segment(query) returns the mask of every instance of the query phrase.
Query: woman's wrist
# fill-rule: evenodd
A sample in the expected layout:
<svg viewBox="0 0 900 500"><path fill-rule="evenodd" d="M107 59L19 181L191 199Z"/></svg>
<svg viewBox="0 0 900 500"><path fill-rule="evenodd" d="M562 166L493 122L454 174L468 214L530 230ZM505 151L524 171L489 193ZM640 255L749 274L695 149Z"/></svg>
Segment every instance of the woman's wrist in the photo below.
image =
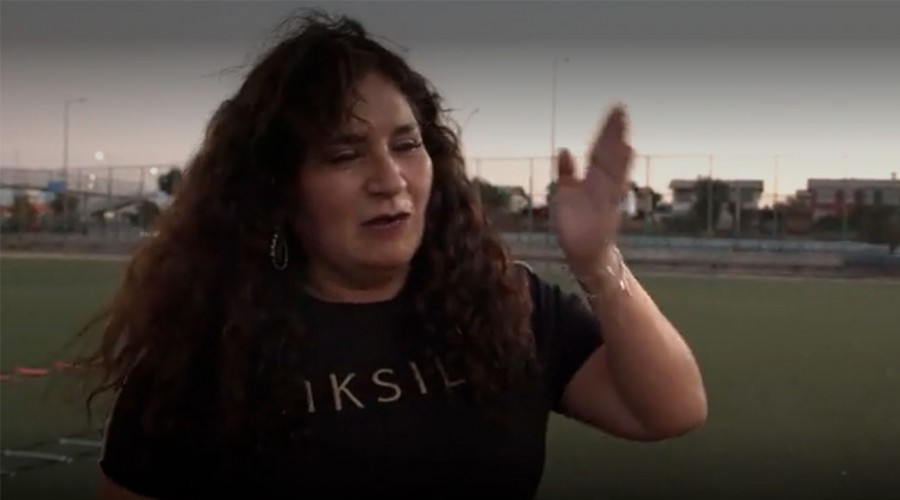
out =
<svg viewBox="0 0 900 500"><path fill-rule="evenodd" d="M588 263L580 263L569 266L577 282L591 303L603 302L620 295L630 295L629 281L630 277L630 272L619 250L614 244L610 244L595 261Z"/></svg>

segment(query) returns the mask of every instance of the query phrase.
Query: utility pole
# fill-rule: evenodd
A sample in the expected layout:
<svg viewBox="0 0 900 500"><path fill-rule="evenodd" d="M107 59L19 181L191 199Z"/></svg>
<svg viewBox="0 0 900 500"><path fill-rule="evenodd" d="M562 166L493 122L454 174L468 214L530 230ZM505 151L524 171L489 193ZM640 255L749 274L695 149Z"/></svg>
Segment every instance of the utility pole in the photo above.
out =
<svg viewBox="0 0 900 500"><path fill-rule="evenodd" d="M69 215L68 204L69 182L69 113L71 104L78 103L82 103L88 100L83 97L78 98L72 98L64 100L63 119L63 147L62 170L63 183L62 190L59 194L62 198L64 223L64 227L68 228Z"/></svg>
<svg viewBox="0 0 900 500"><path fill-rule="evenodd" d="M559 57L553 59L552 75L551 104L550 148L550 175L551 183L557 182L556 167L556 115L557 87L557 81ZM548 219L548 229L553 226L553 200L547 199ZM564 57L561 61L568 62L568 57Z"/></svg>
<svg viewBox="0 0 900 500"><path fill-rule="evenodd" d="M713 170L714 156L710 155L708 158L708 171L707 194L707 232L710 237L714 235L713 220Z"/></svg>

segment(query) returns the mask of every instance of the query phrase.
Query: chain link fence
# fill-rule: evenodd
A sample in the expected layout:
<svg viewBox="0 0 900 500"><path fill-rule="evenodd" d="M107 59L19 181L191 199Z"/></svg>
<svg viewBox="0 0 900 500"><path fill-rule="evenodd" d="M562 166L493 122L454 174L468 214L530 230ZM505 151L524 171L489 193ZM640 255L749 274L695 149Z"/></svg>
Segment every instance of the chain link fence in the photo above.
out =
<svg viewBox="0 0 900 500"><path fill-rule="evenodd" d="M624 233L662 236L849 241L884 243L899 239L900 223L900 156L824 155L716 155L698 154L649 154L636 156L632 173L633 190L638 214L623 220ZM520 211L517 196L525 196L532 207L519 218L529 223L509 224L504 216L504 228L513 231L550 232L546 202L552 191L553 171L549 157L519 158L475 158L468 160L469 173L509 193L510 203L499 211Z"/></svg>
<svg viewBox="0 0 900 500"><path fill-rule="evenodd" d="M748 155L696 154L637 154L632 174L635 213L623 217L623 232L627 237L730 239L770 241L842 241L887 245L900 240L900 156L754 154ZM110 240L134 240L139 238L157 212L168 204L168 196L160 192L158 180L176 165L140 165L72 168L68 170L0 167L0 202L4 237L76 236ZM552 196L555 171L549 156L526 157L469 157L466 173L500 194L490 199L491 216L498 229L517 240L552 245Z"/></svg>
<svg viewBox="0 0 900 500"><path fill-rule="evenodd" d="M51 237L62 235L114 240L132 240L137 238L167 201L158 188L158 178L176 167L169 165L82 167L67 170L0 167L0 206L2 210L2 231L7 239L13 235L30 238Z"/></svg>

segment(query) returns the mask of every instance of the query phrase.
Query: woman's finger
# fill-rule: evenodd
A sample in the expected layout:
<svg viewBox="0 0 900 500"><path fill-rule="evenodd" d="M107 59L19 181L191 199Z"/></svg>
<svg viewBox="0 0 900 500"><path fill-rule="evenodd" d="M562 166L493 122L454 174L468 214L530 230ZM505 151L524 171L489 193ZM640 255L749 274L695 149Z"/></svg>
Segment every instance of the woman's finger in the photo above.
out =
<svg viewBox="0 0 900 500"><path fill-rule="evenodd" d="M569 150L565 148L560 150L557 159L557 177L559 185L568 185L577 182L575 174L575 163L574 158Z"/></svg>

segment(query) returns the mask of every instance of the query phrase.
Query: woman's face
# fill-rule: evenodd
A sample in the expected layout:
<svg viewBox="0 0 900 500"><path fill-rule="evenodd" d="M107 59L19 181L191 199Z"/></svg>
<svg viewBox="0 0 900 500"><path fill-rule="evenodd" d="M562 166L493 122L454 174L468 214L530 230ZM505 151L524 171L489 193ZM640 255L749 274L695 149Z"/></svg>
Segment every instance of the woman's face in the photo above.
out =
<svg viewBox="0 0 900 500"><path fill-rule="evenodd" d="M406 98L390 80L373 71L359 82L357 89L359 100L353 107L351 115L331 139L312 152L309 161L301 166L297 188L300 196L300 213L296 221L296 229L312 266L343 274L376 271L382 272L406 268L420 245L424 231L426 209L432 182L432 162L424 146L414 113Z"/></svg>

